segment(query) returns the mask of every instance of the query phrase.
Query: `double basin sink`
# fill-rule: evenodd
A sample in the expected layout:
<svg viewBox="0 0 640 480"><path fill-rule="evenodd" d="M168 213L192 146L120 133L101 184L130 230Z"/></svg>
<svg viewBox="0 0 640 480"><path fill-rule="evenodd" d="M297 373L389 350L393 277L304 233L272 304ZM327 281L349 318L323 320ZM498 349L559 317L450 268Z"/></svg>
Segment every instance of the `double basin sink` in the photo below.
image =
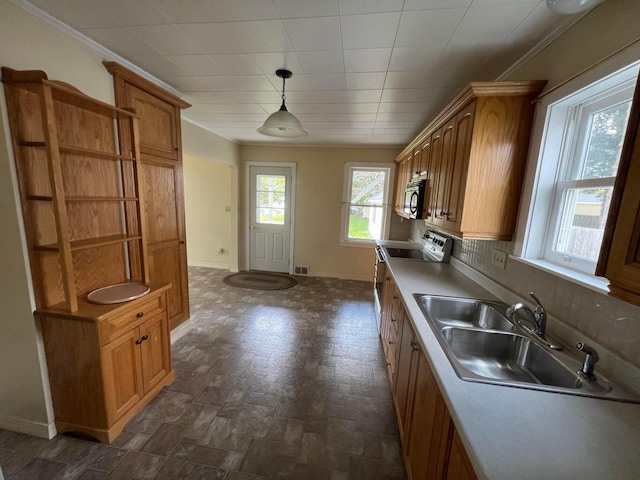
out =
<svg viewBox="0 0 640 480"><path fill-rule="evenodd" d="M505 305L482 300L414 294L416 300L458 376L463 380L609 399L640 403L640 399L630 392L607 381L596 371L597 380L589 380L580 376L581 359L575 352L551 350L535 336L507 318Z"/></svg>

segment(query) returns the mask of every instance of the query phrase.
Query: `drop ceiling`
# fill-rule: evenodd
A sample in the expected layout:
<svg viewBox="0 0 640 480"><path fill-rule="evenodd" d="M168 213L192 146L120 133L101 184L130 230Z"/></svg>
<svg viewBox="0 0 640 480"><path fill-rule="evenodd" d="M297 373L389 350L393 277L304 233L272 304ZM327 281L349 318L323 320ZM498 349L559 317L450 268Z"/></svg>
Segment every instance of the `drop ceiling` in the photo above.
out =
<svg viewBox="0 0 640 480"><path fill-rule="evenodd" d="M244 144L277 143L332 146L343 145L401 146L408 143L443 105L469 81L495 80L532 48L576 19L552 14L541 0L52 0L34 0L30 3L179 91L192 106L183 112L183 117L223 137ZM286 101L289 111L296 115L310 135L300 140L276 139L258 134L255 130L280 106L282 82L274 73L279 67L291 70L294 76L286 82Z"/></svg>

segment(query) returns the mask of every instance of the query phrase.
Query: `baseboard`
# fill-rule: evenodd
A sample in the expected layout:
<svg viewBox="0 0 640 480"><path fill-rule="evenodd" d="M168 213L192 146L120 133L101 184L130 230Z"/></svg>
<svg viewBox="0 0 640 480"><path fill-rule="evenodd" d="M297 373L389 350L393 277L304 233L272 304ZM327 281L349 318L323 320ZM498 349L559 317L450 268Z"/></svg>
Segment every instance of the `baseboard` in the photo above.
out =
<svg viewBox="0 0 640 480"><path fill-rule="evenodd" d="M193 327L193 323L191 317L184 322L172 330L170 335L172 344L181 338L189 332Z"/></svg>
<svg viewBox="0 0 640 480"><path fill-rule="evenodd" d="M0 429L3 429L15 432L21 433L46 439L51 439L57 435L57 431L54 423L49 424L29 421L3 416L0 415Z"/></svg>
<svg viewBox="0 0 640 480"><path fill-rule="evenodd" d="M229 270L230 268L228 263L223 263L201 262L190 262L189 261L188 266L197 267L212 268Z"/></svg>

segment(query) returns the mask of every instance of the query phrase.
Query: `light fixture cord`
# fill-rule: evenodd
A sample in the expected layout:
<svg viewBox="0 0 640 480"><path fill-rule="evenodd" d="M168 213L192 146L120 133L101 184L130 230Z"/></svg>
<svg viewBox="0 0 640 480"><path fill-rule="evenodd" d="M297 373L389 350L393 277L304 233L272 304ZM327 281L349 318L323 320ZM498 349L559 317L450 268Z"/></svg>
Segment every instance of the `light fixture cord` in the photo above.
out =
<svg viewBox="0 0 640 480"><path fill-rule="evenodd" d="M282 78L283 82L283 86L282 93L281 98L282 96L282 104L280 108L280 111L287 111L287 109L285 103L285 97L286 99L285 92L285 82L286 80L284 76Z"/></svg>

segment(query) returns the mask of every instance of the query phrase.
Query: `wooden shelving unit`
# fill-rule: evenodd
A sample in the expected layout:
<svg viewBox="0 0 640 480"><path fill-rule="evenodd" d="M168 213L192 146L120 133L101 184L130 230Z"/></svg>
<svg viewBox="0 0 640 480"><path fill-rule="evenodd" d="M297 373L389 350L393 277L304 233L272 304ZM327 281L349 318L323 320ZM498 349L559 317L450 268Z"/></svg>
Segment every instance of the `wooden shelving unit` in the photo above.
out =
<svg viewBox="0 0 640 480"><path fill-rule="evenodd" d="M6 95L33 278L38 310L63 304L70 313L78 310L78 299L95 288L130 280L147 283L149 279L145 238L146 234L143 194L139 186L144 184L140 164L138 118L131 109L119 108L89 97L68 84L49 80L43 71L17 71L3 66L2 75ZM128 137L128 151L120 151L119 136L123 132Z"/></svg>

